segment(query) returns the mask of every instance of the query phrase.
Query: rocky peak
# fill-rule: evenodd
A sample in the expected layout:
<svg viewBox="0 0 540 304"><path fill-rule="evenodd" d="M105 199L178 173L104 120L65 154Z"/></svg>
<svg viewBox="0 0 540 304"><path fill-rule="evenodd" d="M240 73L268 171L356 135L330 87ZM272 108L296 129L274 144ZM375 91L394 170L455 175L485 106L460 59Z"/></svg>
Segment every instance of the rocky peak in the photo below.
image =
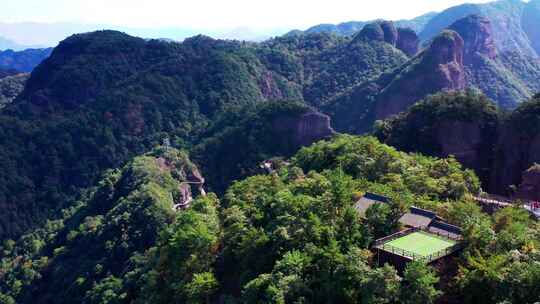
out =
<svg viewBox="0 0 540 304"><path fill-rule="evenodd" d="M379 23L372 23L365 25L362 30L358 33L354 39L354 41L360 40L375 41L384 41L384 32L381 27Z"/></svg>
<svg viewBox="0 0 540 304"><path fill-rule="evenodd" d="M464 42L460 35L457 32L453 31L446 30L434 39L430 46L426 51L424 55L423 62L435 65L453 63L459 66L463 66L463 54Z"/></svg>
<svg viewBox="0 0 540 304"><path fill-rule="evenodd" d="M407 28L396 28L395 24L391 21L378 21L366 25L357 35L354 39L353 42L361 40L362 41L376 41L385 42L401 50L407 55L411 57L417 54L419 47L420 41L418 36L414 30Z"/></svg>
<svg viewBox="0 0 540 304"><path fill-rule="evenodd" d="M540 56L540 0L530 0L527 4L523 12L521 23L521 26L526 34L533 48L538 56Z"/></svg>
<svg viewBox="0 0 540 304"><path fill-rule="evenodd" d="M466 87L466 83L465 72L463 64L463 40L455 31L445 31L434 39L430 47L403 67L395 74L379 96L375 111L377 119L384 119L391 115L396 114L405 110L410 106L427 95L441 91L461 90Z"/></svg>
<svg viewBox="0 0 540 304"><path fill-rule="evenodd" d="M412 57L418 53L420 41L418 36L414 30L407 28L398 28L398 39L396 45L397 48L404 52L407 56Z"/></svg>
<svg viewBox="0 0 540 304"><path fill-rule="evenodd" d="M497 51L493 35L492 25L489 19L478 15L471 15L457 21L448 28L458 33L463 38L464 44L464 56L466 61L472 60L476 54L484 55L493 60L497 55Z"/></svg>
<svg viewBox="0 0 540 304"><path fill-rule="evenodd" d="M393 22L389 21L383 21L379 23L379 24L383 31L384 35L384 41L394 46L396 46L396 44L398 40L398 31Z"/></svg>
<svg viewBox="0 0 540 304"><path fill-rule="evenodd" d="M395 26L393 22L389 21L378 21L366 25L355 38L354 40L380 41L383 41L395 46L398 40L398 31Z"/></svg>

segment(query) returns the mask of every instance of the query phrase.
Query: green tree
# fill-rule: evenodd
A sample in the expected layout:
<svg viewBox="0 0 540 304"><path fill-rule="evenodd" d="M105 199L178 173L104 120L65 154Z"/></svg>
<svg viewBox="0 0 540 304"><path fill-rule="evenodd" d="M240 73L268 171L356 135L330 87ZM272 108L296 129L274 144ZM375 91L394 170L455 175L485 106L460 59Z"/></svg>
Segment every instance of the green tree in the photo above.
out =
<svg viewBox="0 0 540 304"><path fill-rule="evenodd" d="M406 266L403 277L403 283L400 290L401 290L399 299L401 303L410 304L422 303L429 304L434 303L442 293L434 287L440 282L438 278L430 268L421 262L413 261Z"/></svg>

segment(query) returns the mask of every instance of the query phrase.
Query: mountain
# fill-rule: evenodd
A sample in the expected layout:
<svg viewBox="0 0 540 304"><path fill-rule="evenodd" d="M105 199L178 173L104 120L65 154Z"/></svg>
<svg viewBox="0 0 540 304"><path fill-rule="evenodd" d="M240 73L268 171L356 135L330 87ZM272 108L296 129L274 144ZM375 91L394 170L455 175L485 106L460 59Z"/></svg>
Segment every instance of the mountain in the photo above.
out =
<svg viewBox="0 0 540 304"><path fill-rule="evenodd" d="M373 20L371 21L353 21L336 24L322 24L311 27L304 31L294 30L288 33L287 35L294 35L316 33L333 33L337 35L344 36L348 36L353 35L362 30L365 25L379 21L377 20ZM432 12L420 16L410 20L398 20L393 22L399 27L402 28L408 28L418 33L423 29L430 19L437 15L437 13Z"/></svg>
<svg viewBox="0 0 540 304"><path fill-rule="evenodd" d="M374 133L381 141L402 151L417 152L427 155L446 157L452 155L466 167L474 169L482 181L485 190L493 190L488 187L493 163L493 153L497 139L500 123L502 119L500 111L485 95L472 91L462 92L439 93L427 97L412 106L406 111L378 123L375 128Z"/></svg>
<svg viewBox="0 0 540 304"><path fill-rule="evenodd" d="M492 24L487 18L476 15L472 15L455 22L449 27L461 35L464 39L464 65L470 85L480 89L500 106L506 109L513 109L521 102L530 98L534 92L540 90L540 85L535 81L540 75L540 61L526 56L520 53L500 52L496 47Z"/></svg>
<svg viewBox="0 0 540 304"><path fill-rule="evenodd" d="M501 53L510 52L517 52L525 56L536 57L539 55L533 46L539 38L535 36L537 25L536 21L540 17L537 0L528 3L518 0L501 0L482 4L466 4L450 8L440 13L429 21L419 35L423 41L428 41L434 37L442 30L447 28L458 20L473 14L481 16L490 21L493 27L493 39L497 48Z"/></svg>
<svg viewBox="0 0 540 304"><path fill-rule="evenodd" d="M0 300L20 303L100 303L106 301L120 303L161 303L182 302L205 303L222 298L249 304L268 297L272 289L261 287L261 280L271 280L265 284L282 285L278 268L286 272L285 261L301 259L302 297L311 295L322 300L312 303L326 303L332 299L343 301L351 298L351 290L366 297L375 297L383 302L397 298L401 289L406 290L396 270L389 266L380 269L372 262L372 256L367 249L371 240L383 233L399 229L396 224L383 225L371 219L360 219L354 208L355 192L379 189L389 196L404 199L390 206L382 217L396 223L402 209L417 201L438 206L448 202L456 203L478 189L478 182L472 172L463 170L454 159L437 159L398 152L373 138L342 135L329 140L322 141L300 151L281 165L280 171L253 176L234 183L220 201L214 194L200 191L185 210L172 209L181 196L181 188L195 176L203 175L184 152L165 146L158 147L147 153L135 157L122 167L106 172L95 186L87 189L77 203L63 211L61 217L25 235L18 242L10 241L3 243L0 252ZM391 177L402 179L406 183L384 186L384 180ZM349 283L351 275L365 277L360 285ZM375 284L390 291L374 294L370 285ZM425 190L435 183L438 189L426 197ZM332 286L337 279L340 283L329 291L319 286ZM328 263L318 263L320 258L329 259ZM321 273L331 277L321 281ZM362 159L362 166L352 165ZM335 274L335 266L342 270ZM403 165L396 169L395 162Z"/></svg>
<svg viewBox="0 0 540 304"><path fill-rule="evenodd" d="M521 103L531 98L534 92L540 91L540 85L537 80L540 76L540 61L520 53L511 52L501 53L496 45L491 22L486 17L471 15L457 21L431 41L429 46L398 68L375 79L361 84L340 95L335 95L323 109L333 117L337 131L361 133L369 129L375 120L383 119L401 112L428 95L443 91L463 90L469 88L478 89L484 93L503 109L514 109ZM384 31L373 25L367 25L358 35L370 40L384 40ZM393 43L392 39L386 39L386 43Z"/></svg>
<svg viewBox="0 0 540 304"><path fill-rule="evenodd" d="M527 36L528 36L533 48L536 52L537 55L540 55L540 23L539 19L540 13L540 1L536 0L530 0L527 4L523 12L522 21L521 25Z"/></svg>
<svg viewBox="0 0 540 304"><path fill-rule="evenodd" d="M374 132L380 140L401 150L443 157L453 155L466 167L474 169L482 181L484 190L488 192L537 200L540 196L533 191L538 174L535 164L540 163L540 147L538 142L540 131L537 127L539 120L540 99L536 97L519 105L514 111L506 113L494 106L487 97L476 92L471 91L464 93L441 93L426 98L399 115L378 123Z"/></svg>
<svg viewBox="0 0 540 304"><path fill-rule="evenodd" d="M427 95L443 90L458 90L466 88L465 71L463 65L463 39L456 33L452 31L445 31L434 40L429 47L395 70L382 75L376 79L362 84L341 95L336 96L324 109L333 117L337 131L360 133L370 129L375 120L385 118L403 111L420 99Z"/></svg>
<svg viewBox="0 0 540 304"><path fill-rule="evenodd" d="M61 303L93 301L104 296L109 284L125 283L127 295L118 294L116 300L129 301L126 297L143 296L139 289L150 264L142 264L143 260L151 256L147 250L157 250L158 240L167 241L161 235L175 220L178 212L173 207L182 200L182 192L185 187L190 188L193 177L201 174L184 152L162 147L151 152L134 158L121 168L107 172L96 186L87 190L87 195L76 204L64 210L62 217L25 236L25 240L30 240L35 246L29 246L22 241L11 245L12 249L4 248L1 261L8 262L11 272L1 274L0 293L16 299L18 303ZM196 214L216 215L210 204L215 202L215 196L202 197L190 203L193 209L205 208ZM22 282L22 289L14 287ZM179 215L178 226L182 222ZM73 284L73 288L65 287Z"/></svg>
<svg viewBox="0 0 540 304"><path fill-rule="evenodd" d="M53 49L49 48L47 49L28 49L21 51L5 50L7 51L0 51L0 69L8 69L15 70L21 72L30 72L39 64L46 58L49 56Z"/></svg>
<svg viewBox="0 0 540 304"><path fill-rule="evenodd" d="M287 31L286 29L274 28L263 29L244 27L225 29L209 29L181 27L133 27L110 24L92 24L73 22L55 22L51 23L31 22L20 22L12 23L0 22L0 37L5 37L12 42L2 47L2 40L0 40L0 50L5 49L23 50L29 48L39 48L54 47L61 41L74 34L91 32L105 29L118 31L147 39L166 39L176 41L181 41L187 38L201 34L218 39L227 39L253 41L261 41L272 37L281 35Z"/></svg>
<svg viewBox="0 0 540 304"><path fill-rule="evenodd" d="M279 38L260 44L216 40L202 36L193 37L181 43L136 38L112 30L71 36L61 43L31 74L22 93L0 113L0 158L6 165L0 173L0 201L9 211L0 215L0 235L14 237L55 214L78 197L80 190L93 184L106 169L119 167L134 156L144 153L168 137L174 146L196 151L192 158L200 162L202 168L212 168L208 174L209 188L221 191L232 181L252 172L251 166L271 157L291 155L298 147L325 137L332 133L327 117L310 106L351 85L392 69L406 61L405 54L385 42L370 43L322 34L295 38ZM317 91L317 84L333 77L337 81L327 90ZM250 146L249 150L238 150L240 146ZM325 60L333 55L338 55L332 60Z"/></svg>
<svg viewBox="0 0 540 304"><path fill-rule="evenodd" d="M205 172L206 179L211 188L218 193L224 193L231 182L261 172L259 165L263 161L278 157L290 157L300 148L322 139L328 138L336 134L330 125L330 117L318 112L302 103L263 103L258 105L233 109L224 112L213 121L201 137L202 139L191 151L192 159L200 164L201 169ZM240 150L236 147L244 147Z"/></svg>

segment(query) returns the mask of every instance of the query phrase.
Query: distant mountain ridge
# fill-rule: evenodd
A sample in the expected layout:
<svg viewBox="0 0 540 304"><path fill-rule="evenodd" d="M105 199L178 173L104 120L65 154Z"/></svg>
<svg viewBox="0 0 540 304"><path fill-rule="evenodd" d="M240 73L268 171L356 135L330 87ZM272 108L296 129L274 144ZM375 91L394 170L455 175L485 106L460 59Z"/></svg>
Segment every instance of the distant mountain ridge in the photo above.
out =
<svg viewBox="0 0 540 304"><path fill-rule="evenodd" d="M534 0L527 3L520 0L501 0L482 4L464 4L450 8L433 17L419 34L420 38L424 41L428 41L434 37L442 30L448 27L460 19L473 14L484 17L490 21L493 27L493 38L498 50L502 53L509 52L518 52L527 56L538 57L540 54L537 41L540 40L540 36L537 28L540 17L540 1Z"/></svg>
<svg viewBox="0 0 540 304"><path fill-rule="evenodd" d="M327 32L328 33L333 33L342 36L348 36L353 35L363 29L365 25L379 21L382 19L377 20L363 21L352 21L335 24L321 24L313 26L304 31L296 30L291 31L286 35L291 35L306 34ZM410 28L416 32L420 32L431 19L438 14L435 12L431 12L409 20L400 20L394 21L397 27L406 28Z"/></svg>
<svg viewBox="0 0 540 304"><path fill-rule="evenodd" d="M0 69L7 70L14 70L20 72L30 72L46 58L51 54L53 48L48 48L44 49L28 49L21 51L5 50L7 51L0 51Z"/></svg>

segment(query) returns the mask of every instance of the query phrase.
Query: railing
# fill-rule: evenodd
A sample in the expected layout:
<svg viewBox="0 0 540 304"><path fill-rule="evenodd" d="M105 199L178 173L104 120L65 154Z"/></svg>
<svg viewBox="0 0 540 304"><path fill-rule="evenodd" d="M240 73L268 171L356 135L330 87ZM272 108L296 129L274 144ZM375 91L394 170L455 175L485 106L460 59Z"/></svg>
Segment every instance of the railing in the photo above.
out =
<svg viewBox="0 0 540 304"><path fill-rule="evenodd" d="M391 245L387 244L382 244L376 248L382 249L393 254L399 255L409 259L413 261L420 261L424 263L429 263L433 261L443 257L451 254L462 248L462 244L459 243L452 246L438 251L432 254L425 256L418 254L414 253L410 251L395 247Z"/></svg>
<svg viewBox="0 0 540 304"><path fill-rule="evenodd" d="M417 227L399 232L386 237L384 237L375 241L373 247L375 247L410 259L414 261L420 261L425 263L429 263L442 257L449 255L462 248L463 244L459 241L462 241L462 237L453 235L450 233L442 233L435 231L430 231L428 227ZM403 249L388 244L388 242L419 231L421 231L454 241L459 242L451 246L429 255L425 256Z"/></svg>
<svg viewBox="0 0 540 304"><path fill-rule="evenodd" d="M420 230L420 228L411 228L406 230L400 231L391 235L375 240L373 247L376 247L388 242L415 232L416 232Z"/></svg>
<svg viewBox="0 0 540 304"><path fill-rule="evenodd" d="M458 236L457 234L448 232L444 233L437 231L430 230L429 227L422 227L420 230L424 231L430 234L432 234L454 241L461 241L462 239L461 235Z"/></svg>

